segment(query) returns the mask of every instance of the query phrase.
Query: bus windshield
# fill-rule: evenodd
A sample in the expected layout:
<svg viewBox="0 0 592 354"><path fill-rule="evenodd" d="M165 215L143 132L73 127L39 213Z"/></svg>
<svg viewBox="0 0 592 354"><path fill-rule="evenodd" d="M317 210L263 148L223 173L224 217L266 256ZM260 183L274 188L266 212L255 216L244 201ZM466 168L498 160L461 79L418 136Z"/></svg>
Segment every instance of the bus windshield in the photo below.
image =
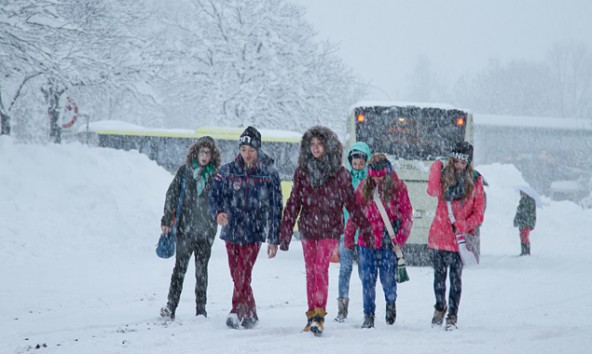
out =
<svg viewBox="0 0 592 354"><path fill-rule="evenodd" d="M357 107L354 112L356 121L355 126L355 140L367 142L376 151L384 152L399 159L412 160L434 160L448 155L450 147L454 142L464 141L467 118L467 113L456 109L445 109L434 107L396 106L371 106L367 107Z"/></svg>

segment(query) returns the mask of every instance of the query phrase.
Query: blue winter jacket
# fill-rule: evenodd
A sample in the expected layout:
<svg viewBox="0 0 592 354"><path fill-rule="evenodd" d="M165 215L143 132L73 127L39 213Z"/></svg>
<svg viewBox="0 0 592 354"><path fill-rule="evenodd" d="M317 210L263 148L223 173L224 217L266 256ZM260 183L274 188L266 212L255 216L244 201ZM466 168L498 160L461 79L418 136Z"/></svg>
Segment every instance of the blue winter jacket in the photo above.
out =
<svg viewBox="0 0 592 354"><path fill-rule="evenodd" d="M260 150L258 160L254 167L247 170L240 153L233 162L223 165L214 178L209 197L209 211L216 218L219 213L224 212L228 214L229 223L222 227L220 238L226 241L242 245L266 241L272 244L279 244L279 227L283 210L281 187L279 176L272 159Z"/></svg>

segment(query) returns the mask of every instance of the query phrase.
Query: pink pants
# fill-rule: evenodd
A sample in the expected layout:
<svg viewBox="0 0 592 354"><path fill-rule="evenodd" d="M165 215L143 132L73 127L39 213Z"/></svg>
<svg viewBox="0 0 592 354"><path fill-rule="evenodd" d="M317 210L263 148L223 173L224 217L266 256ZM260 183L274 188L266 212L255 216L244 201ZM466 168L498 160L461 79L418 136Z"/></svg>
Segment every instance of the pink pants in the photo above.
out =
<svg viewBox="0 0 592 354"><path fill-rule="evenodd" d="M527 227L525 228L520 228L519 231L520 238L522 243L527 244L531 243L530 242L529 240L529 236L531 229Z"/></svg>
<svg viewBox="0 0 592 354"><path fill-rule="evenodd" d="M230 313L236 313L240 320L249 317L253 317L257 320L256 306L251 286L252 272L258 254L261 247L261 243L255 243L244 245L240 245L230 242L226 242L226 246L230 271L234 283L234 287L232 299L232 308Z"/></svg>
<svg viewBox="0 0 592 354"><path fill-rule="evenodd" d="M311 311L317 308L325 309L327 304L329 277L329 266L332 253L338 243L338 240L332 239L323 239L319 240L302 240L304 258L305 262L308 305L308 310Z"/></svg>

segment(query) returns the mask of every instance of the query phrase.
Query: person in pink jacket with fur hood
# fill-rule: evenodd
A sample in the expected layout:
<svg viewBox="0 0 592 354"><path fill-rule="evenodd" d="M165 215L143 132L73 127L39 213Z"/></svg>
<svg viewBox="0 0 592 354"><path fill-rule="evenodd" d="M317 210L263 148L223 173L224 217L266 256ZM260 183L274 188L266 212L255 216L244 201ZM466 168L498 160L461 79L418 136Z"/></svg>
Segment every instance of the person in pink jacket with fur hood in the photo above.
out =
<svg viewBox="0 0 592 354"><path fill-rule="evenodd" d="M396 318L396 312L397 284L395 275L397 271L397 258L392 248L391 239L374 198L375 192L383 205L395 234L393 241L399 248L403 248L409 236L412 225L412 207L405 183L399 179L385 155L381 153L375 153L368 162L368 177L361 182L356 191L356 197L371 225L374 240L373 245L369 245L363 238L358 238L359 252L359 264L361 268L363 291L364 322L361 328L373 328L375 315L376 282L379 273L385 297L386 307L385 318L387 325L394 325ZM353 249L356 227L352 220L348 220L345 231L344 242L347 248Z"/></svg>
<svg viewBox="0 0 592 354"><path fill-rule="evenodd" d="M462 142L454 145L449 159L445 167L441 161L435 161L431 167L428 182L427 193L431 196L438 198L436 213L430 228L428 240L428 247L431 251L434 270L434 290L436 302L434 315L432 319L432 326L442 326L447 309L446 330L456 329L457 318L462 289L462 284L461 280L463 265L455 235L465 233L475 234L475 230L483 221L485 202L482 177L473 169L472 161L473 155L473 146L467 142ZM448 306L446 302L446 280L448 269L450 273L450 286ZM451 223L448 212L447 202L450 202L455 221Z"/></svg>

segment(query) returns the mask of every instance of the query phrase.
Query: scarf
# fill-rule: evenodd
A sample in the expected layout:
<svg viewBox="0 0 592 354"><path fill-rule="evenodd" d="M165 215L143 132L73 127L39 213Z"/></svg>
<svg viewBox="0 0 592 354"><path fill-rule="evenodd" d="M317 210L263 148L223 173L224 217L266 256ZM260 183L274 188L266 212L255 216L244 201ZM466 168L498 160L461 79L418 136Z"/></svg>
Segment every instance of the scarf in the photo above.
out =
<svg viewBox="0 0 592 354"><path fill-rule="evenodd" d="M325 183L331 174L331 167L328 156L324 155L321 159L314 158L314 157L308 160L306 166L308 174L308 179L312 186L319 186Z"/></svg>
<svg viewBox="0 0 592 354"><path fill-rule="evenodd" d="M205 188L205 186L214 171L214 167L212 163L208 163L206 166L202 167L199 166L198 162L193 162L192 165L194 171L193 176L194 180L196 180L197 195L200 196Z"/></svg>
<svg viewBox="0 0 592 354"><path fill-rule="evenodd" d="M466 194L466 190L465 185L466 179L464 174L458 174L456 177L454 182L445 193L444 198L447 201L459 200L464 198Z"/></svg>

